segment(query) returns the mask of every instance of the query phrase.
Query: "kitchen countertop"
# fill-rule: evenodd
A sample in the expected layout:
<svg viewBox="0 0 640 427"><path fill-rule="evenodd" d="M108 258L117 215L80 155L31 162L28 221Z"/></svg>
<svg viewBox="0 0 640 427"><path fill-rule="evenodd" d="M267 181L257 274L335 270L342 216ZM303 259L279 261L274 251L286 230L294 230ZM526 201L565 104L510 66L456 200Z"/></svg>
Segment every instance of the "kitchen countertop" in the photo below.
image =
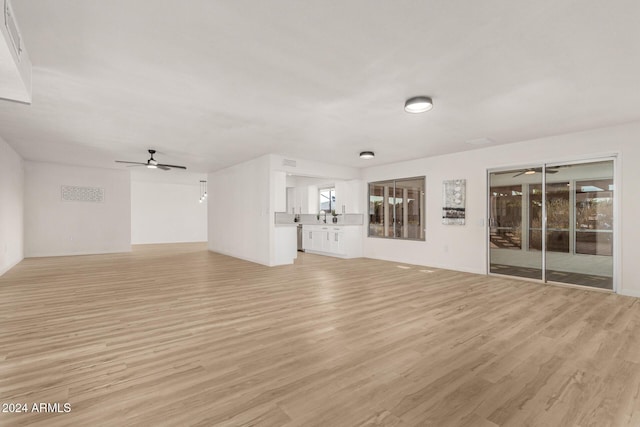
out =
<svg viewBox="0 0 640 427"><path fill-rule="evenodd" d="M330 223L301 223L297 222L299 223L276 223L275 225L278 227L296 226L300 225L307 226L324 226L331 227L358 226L362 226L362 224L352 224Z"/></svg>
<svg viewBox="0 0 640 427"><path fill-rule="evenodd" d="M321 216L319 221L316 214L290 214L282 212L275 212L274 223L277 225L283 225L288 226L301 224L304 225L314 225L337 226L363 225L364 219L364 215L355 213L352 214L348 213L337 215L338 223L332 223L333 216L329 213L326 218L326 222L323 221L324 216ZM295 218L299 218L299 221L295 222Z"/></svg>

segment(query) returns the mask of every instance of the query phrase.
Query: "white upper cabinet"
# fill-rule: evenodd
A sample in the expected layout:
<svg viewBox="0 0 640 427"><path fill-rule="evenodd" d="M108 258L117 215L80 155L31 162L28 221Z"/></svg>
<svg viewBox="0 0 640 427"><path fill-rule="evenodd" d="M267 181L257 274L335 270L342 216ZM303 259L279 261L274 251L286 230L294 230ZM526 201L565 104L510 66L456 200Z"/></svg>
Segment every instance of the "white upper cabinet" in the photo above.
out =
<svg viewBox="0 0 640 427"><path fill-rule="evenodd" d="M336 207L336 212L340 214L343 212L343 205L344 207L345 213L362 213L362 180L349 180L347 181L335 181Z"/></svg>

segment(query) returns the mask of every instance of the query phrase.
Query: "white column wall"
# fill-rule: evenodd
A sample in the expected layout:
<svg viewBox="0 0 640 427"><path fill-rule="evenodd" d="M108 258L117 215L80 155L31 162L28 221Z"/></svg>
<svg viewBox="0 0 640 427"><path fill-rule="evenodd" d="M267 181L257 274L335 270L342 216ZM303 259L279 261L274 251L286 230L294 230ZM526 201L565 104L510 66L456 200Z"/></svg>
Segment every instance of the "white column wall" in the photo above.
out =
<svg viewBox="0 0 640 427"><path fill-rule="evenodd" d="M270 232L275 219L270 214L270 159L268 155L208 174L208 246L209 250L266 265L270 265Z"/></svg>
<svg viewBox="0 0 640 427"><path fill-rule="evenodd" d="M24 199L24 166L22 158L0 137L0 276L22 260L24 256L24 227L23 223Z"/></svg>

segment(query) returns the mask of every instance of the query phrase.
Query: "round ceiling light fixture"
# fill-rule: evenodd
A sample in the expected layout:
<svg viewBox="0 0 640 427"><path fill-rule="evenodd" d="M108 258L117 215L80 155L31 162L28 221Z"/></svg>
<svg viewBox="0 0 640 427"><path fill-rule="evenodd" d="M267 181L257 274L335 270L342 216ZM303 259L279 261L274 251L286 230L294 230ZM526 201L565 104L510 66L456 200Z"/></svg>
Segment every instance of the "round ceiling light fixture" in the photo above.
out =
<svg viewBox="0 0 640 427"><path fill-rule="evenodd" d="M364 151L360 153L359 157L363 159L373 159L375 156L374 152L370 151Z"/></svg>
<svg viewBox="0 0 640 427"><path fill-rule="evenodd" d="M433 102L431 98L426 96L417 96L408 99L405 103L405 111L409 113L422 113L431 110L433 107Z"/></svg>

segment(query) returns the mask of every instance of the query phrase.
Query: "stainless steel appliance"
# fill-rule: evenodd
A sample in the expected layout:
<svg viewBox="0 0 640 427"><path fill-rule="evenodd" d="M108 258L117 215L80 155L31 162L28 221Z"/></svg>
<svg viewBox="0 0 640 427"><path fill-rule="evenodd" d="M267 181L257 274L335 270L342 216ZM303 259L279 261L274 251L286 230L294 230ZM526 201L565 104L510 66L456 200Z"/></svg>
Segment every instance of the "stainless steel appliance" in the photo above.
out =
<svg viewBox="0 0 640 427"><path fill-rule="evenodd" d="M303 252L304 252L303 245L302 240L303 242L303 228L302 224L298 224L297 227L297 250Z"/></svg>

